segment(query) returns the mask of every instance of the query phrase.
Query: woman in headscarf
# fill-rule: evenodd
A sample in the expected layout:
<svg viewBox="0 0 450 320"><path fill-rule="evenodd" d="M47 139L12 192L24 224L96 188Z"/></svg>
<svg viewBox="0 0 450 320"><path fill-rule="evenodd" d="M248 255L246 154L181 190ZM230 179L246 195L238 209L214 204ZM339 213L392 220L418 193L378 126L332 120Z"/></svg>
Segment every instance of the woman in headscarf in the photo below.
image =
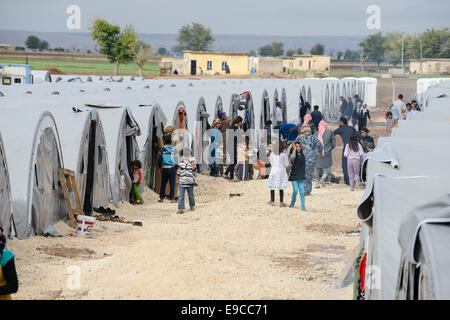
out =
<svg viewBox="0 0 450 320"><path fill-rule="evenodd" d="M312 181L317 158L318 156L321 157L323 148L322 144L316 136L312 135L312 131L310 126L307 124L302 126L301 133L297 139L302 145L303 151L306 159L305 178L305 196L310 195L312 188Z"/></svg>
<svg viewBox="0 0 450 320"><path fill-rule="evenodd" d="M3 226L0 220L0 300L12 300L11 295L18 291L18 282L14 259L14 254L6 248L6 238L3 232Z"/></svg>
<svg viewBox="0 0 450 320"><path fill-rule="evenodd" d="M332 131L328 129L328 124L323 120L319 122L318 130L315 134L323 146L322 153L323 157L319 157L316 162L316 164L314 176L316 180L316 188L320 188L320 184L325 187L325 181L331 172L332 162L332 152L335 147L335 136ZM324 171L320 177L320 170Z"/></svg>

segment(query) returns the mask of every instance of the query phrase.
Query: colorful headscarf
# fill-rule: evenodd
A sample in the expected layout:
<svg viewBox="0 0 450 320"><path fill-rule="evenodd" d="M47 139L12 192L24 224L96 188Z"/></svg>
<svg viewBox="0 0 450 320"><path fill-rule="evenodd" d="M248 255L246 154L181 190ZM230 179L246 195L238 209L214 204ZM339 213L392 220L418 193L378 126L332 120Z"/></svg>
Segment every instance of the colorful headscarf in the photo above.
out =
<svg viewBox="0 0 450 320"><path fill-rule="evenodd" d="M304 117L304 122L301 128L301 132L303 128L304 127L312 120L312 116L310 114L306 114Z"/></svg>
<svg viewBox="0 0 450 320"><path fill-rule="evenodd" d="M324 146L323 135L326 130L327 130L328 126L328 125L324 120L320 121L318 128L318 138L322 144L323 148L322 149L322 154L325 155Z"/></svg>

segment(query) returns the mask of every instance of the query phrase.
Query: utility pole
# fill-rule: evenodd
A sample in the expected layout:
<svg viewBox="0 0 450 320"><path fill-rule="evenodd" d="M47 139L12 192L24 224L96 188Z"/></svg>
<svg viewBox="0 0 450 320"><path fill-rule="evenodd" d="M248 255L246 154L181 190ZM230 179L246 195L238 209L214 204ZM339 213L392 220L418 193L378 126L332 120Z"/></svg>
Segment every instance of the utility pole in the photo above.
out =
<svg viewBox="0 0 450 320"><path fill-rule="evenodd" d="M420 66L419 73L421 74L423 73L423 69L422 65L423 61L423 49L422 36L420 36L420 62Z"/></svg>
<svg viewBox="0 0 450 320"><path fill-rule="evenodd" d="M402 49L401 53L402 73L403 75L404 71L404 35L402 32L402 46L401 51Z"/></svg>

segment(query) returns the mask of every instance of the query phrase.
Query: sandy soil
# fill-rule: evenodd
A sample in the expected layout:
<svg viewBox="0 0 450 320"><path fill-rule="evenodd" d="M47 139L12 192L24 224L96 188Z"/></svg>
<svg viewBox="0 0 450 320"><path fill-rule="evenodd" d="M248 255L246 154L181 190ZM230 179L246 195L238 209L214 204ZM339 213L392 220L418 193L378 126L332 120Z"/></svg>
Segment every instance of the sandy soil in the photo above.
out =
<svg viewBox="0 0 450 320"><path fill-rule="evenodd" d="M20 289L14 299L316 299L351 299L351 287L335 289L336 283L358 241L359 229L355 209L363 191L350 192L348 186L332 184L320 189L314 189L312 195L306 198L308 212L304 213L299 209L272 207L267 204L269 195L265 180L234 183L223 179L200 175L198 179L200 185L196 190L197 209L193 212L188 211L182 215L176 214L176 204L156 202L157 196L148 189L144 194L145 204L141 206L122 204L116 213L122 217L143 222L143 227L114 222L96 221L94 231L95 239L67 236L59 238L32 237L26 240L12 240L7 244L16 255ZM70 266L79 266L81 274L81 288L74 290L68 289L67 282L70 278ZM63 222L59 222L56 227L64 236L75 231ZM229 198L229 193L242 193L240 197ZM290 199L291 193L289 189L286 199Z"/></svg>

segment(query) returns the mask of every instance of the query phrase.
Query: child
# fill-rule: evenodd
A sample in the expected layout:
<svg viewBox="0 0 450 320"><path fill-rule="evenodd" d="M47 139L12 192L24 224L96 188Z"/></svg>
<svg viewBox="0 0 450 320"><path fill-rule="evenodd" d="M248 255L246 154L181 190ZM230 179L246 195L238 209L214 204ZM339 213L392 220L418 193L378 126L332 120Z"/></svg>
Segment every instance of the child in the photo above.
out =
<svg viewBox="0 0 450 320"><path fill-rule="evenodd" d="M279 190L280 198L280 207L286 207L283 201L283 195L284 189L288 188L288 178L286 170L286 167L288 163L287 155L284 151L285 146L283 142L277 141L274 145L271 152L270 157L271 170L268 178L267 185L270 189L271 201L268 203L274 207L275 195L275 189Z"/></svg>
<svg viewBox="0 0 450 320"><path fill-rule="evenodd" d="M304 184L305 176L305 170L306 162L305 157L303 153L302 146L300 142L296 141L291 147L289 151L289 168L290 170L289 179L292 183L293 191L291 203L289 207L294 208L296 200L297 193L300 193L301 207L302 211L306 211L305 204Z"/></svg>
<svg viewBox="0 0 450 320"><path fill-rule="evenodd" d="M158 165L161 170L161 181L160 198L157 202L162 202L164 201L167 182L169 182L170 188L170 194L169 196L171 203L175 203L176 172L176 166L174 158L174 154L176 150L172 144L172 140L170 135L164 135L163 138L164 143L164 147L160 151L158 161Z"/></svg>
<svg viewBox="0 0 450 320"><path fill-rule="evenodd" d="M3 226L0 220L0 300L12 300L11 294L18 292L18 280L16 271L14 258L14 254L6 248L6 238L3 232Z"/></svg>
<svg viewBox="0 0 450 320"><path fill-rule="evenodd" d="M347 159L347 165L351 189L353 192L355 188L355 184L359 181L360 161L363 154L363 149L361 145L358 141L358 137L356 133L352 133L349 138L349 142L346 146L344 151L344 155Z"/></svg>
<svg viewBox="0 0 450 320"><path fill-rule="evenodd" d="M135 159L132 163L133 172L132 191L132 204L136 205L137 204L143 204L143 200L140 193L140 187L143 181L144 176L142 171L141 169L142 165L140 161Z"/></svg>
<svg viewBox="0 0 450 320"><path fill-rule="evenodd" d="M224 157L223 150L223 143L222 143L218 145L216 149L216 157L218 169L217 168L219 176L223 176L224 171L223 168Z"/></svg>
<svg viewBox="0 0 450 320"><path fill-rule="evenodd" d="M390 136L392 132L393 127L395 126L395 120L393 119L393 115L391 111L388 111L386 114L386 124L387 136Z"/></svg>
<svg viewBox="0 0 450 320"><path fill-rule="evenodd" d="M235 166L234 173L234 182L239 182L239 181L244 179L245 160L246 148L245 140L241 136L241 142L238 143L237 148L237 165Z"/></svg>
<svg viewBox="0 0 450 320"><path fill-rule="evenodd" d="M179 186L178 209L178 214L183 214L185 207L185 190L188 194L190 210L194 211L195 207L195 203L193 187L196 186L195 177L195 165L191 161L190 154L191 154L189 149L184 149L182 153L183 153L183 161L178 164L177 173L179 177Z"/></svg>

